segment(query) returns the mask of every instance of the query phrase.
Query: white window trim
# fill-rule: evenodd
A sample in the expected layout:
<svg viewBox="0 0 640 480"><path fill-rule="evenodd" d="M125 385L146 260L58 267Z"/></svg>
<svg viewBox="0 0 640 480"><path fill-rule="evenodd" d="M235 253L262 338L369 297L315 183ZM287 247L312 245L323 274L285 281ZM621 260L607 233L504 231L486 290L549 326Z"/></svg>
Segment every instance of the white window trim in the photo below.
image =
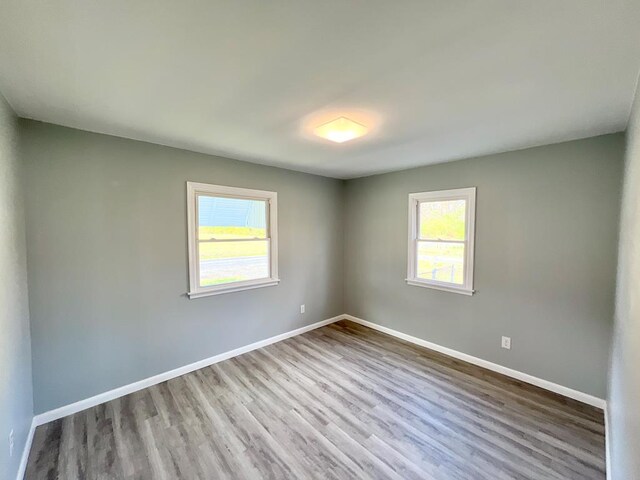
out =
<svg viewBox="0 0 640 480"><path fill-rule="evenodd" d="M189 290L188 295L191 299L205 296L221 294L277 285L280 280L278 276L277 216L277 193L275 192L191 182L187 182L188 245L189 267ZM270 274L268 278L235 282L221 285L202 287L199 284L198 239L196 230L197 226L197 198L200 193L211 196L227 196L235 198L241 198L267 201L268 209L268 230L270 239L269 244Z"/></svg>
<svg viewBox="0 0 640 480"><path fill-rule="evenodd" d="M408 243L407 284L411 285L467 295L473 295L474 251L476 187L417 193L409 194ZM418 206L420 202L431 201L446 201L449 200L466 200L466 204L465 253L465 259L464 282L462 286L446 282L418 278L416 273L419 215Z"/></svg>

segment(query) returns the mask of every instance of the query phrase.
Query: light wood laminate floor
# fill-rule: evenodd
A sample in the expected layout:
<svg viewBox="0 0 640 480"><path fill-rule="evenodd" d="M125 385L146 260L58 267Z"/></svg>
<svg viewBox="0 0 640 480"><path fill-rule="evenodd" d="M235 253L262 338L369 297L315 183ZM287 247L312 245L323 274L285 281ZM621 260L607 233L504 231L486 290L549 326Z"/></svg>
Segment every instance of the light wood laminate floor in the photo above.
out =
<svg viewBox="0 0 640 480"><path fill-rule="evenodd" d="M326 478L331 479L605 479L603 414L600 410L396 339L347 321L342 321L214 365L112 401L37 428L27 468L27 479L246 479L259 478L300 479Z"/></svg>

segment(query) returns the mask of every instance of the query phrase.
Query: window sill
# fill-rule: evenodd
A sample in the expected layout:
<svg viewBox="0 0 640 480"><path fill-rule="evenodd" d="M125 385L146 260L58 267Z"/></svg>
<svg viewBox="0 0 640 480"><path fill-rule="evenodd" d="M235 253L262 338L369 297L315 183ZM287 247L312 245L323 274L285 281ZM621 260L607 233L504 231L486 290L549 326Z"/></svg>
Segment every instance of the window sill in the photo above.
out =
<svg viewBox="0 0 640 480"><path fill-rule="evenodd" d="M441 285L422 281L410 279L405 279L408 285L416 286L425 288L429 288L438 290L470 296L474 294L475 290L470 290L462 288L444 285Z"/></svg>
<svg viewBox="0 0 640 480"><path fill-rule="evenodd" d="M224 294L265 287L274 286L278 285L280 279L269 278L264 280L246 282L240 283L240 282L210 289L187 293L190 299L198 298L207 296Z"/></svg>

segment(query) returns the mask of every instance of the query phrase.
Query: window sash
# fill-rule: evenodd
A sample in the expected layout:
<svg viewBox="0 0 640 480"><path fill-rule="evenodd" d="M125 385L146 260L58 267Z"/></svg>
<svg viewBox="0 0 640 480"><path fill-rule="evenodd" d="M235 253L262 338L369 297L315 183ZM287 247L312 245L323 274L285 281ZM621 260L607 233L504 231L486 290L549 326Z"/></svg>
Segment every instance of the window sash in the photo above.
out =
<svg viewBox="0 0 640 480"><path fill-rule="evenodd" d="M257 238L259 239L247 239L244 241L254 241L267 242L267 275L264 277L254 278L247 280L240 280L232 282L228 282L220 285L232 285L241 284L244 282L250 282L263 280L272 278L271 251L271 239ZM197 262L196 266L197 270L197 279L199 288L204 289L209 288L209 286L203 286L202 283L201 267L200 254L199 248L198 247L197 258ZM231 257L240 259L245 257ZM226 240L222 241L226 243ZM234 239L229 241L235 241ZM201 240L199 243L203 243Z"/></svg>
<svg viewBox="0 0 640 480"><path fill-rule="evenodd" d="M271 217L270 213L271 205L271 200L264 197L224 194L216 194L196 193L195 198L195 210L196 228L199 234L199 197L221 198L225 198L245 200L261 201L265 203L265 238L255 237L251 239L235 239L238 240L249 240L270 238L270 229ZM210 239L217 241L225 241L228 239ZM198 237L198 241L202 241Z"/></svg>
<svg viewBox="0 0 640 480"><path fill-rule="evenodd" d="M230 242L242 242L261 241L270 240L270 237L253 237L251 238L229 239L214 239L198 240L198 243L214 243L221 242L219 243Z"/></svg>
<svg viewBox="0 0 640 480"><path fill-rule="evenodd" d="M465 240L454 240L436 239L424 237L419 237L415 239L417 240L415 241L431 242L436 243L452 243L461 244L465 244L468 242Z"/></svg>
<svg viewBox="0 0 640 480"><path fill-rule="evenodd" d="M415 278L421 281L438 282L436 283L451 286L458 288L464 287L464 278L466 274L466 258L467 241L436 241L424 239L416 239L415 242ZM461 266L462 266L463 279L463 283L451 282L443 280L439 280L431 278L419 277L419 264L420 258L419 251L420 243L452 244L457 245L463 245L464 248ZM434 270L442 270L450 267L439 267Z"/></svg>

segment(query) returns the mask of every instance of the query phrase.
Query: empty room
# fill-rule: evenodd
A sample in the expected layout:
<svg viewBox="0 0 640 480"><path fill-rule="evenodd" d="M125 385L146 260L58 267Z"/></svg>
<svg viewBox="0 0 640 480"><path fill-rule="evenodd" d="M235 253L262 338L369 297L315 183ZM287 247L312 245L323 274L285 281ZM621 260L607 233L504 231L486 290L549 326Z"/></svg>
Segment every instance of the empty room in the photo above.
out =
<svg viewBox="0 0 640 480"><path fill-rule="evenodd" d="M640 2L636 0L489 1L227 0L192 1L0 0L0 480L214 479L640 480Z"/></svg>

